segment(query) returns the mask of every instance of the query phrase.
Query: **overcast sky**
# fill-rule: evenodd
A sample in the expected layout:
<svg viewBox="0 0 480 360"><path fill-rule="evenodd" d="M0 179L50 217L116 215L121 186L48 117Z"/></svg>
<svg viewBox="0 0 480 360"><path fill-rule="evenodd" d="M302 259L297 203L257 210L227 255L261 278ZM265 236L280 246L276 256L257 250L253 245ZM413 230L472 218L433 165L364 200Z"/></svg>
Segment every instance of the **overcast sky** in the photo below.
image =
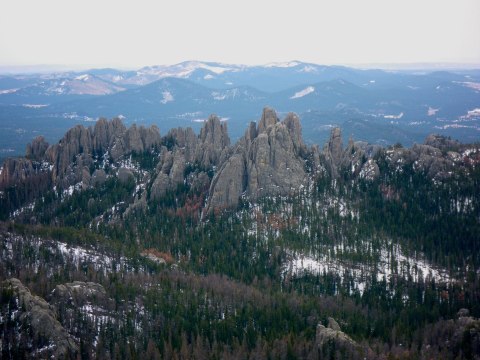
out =
<svg viewBox="0 0 480 360"><path fill-rule="evenodd" d="M209 0L133 1L111 0L1 0L0 5L0 65L17 65L50 64L87 67L94 66L106 66L132 68L156 64L171 64L187 60L217 61L226 63L255 64L292 60L298 60L323 64L408 63L429 62L480 63L480 0L297 0L293 1L275 0Z"/></svg>

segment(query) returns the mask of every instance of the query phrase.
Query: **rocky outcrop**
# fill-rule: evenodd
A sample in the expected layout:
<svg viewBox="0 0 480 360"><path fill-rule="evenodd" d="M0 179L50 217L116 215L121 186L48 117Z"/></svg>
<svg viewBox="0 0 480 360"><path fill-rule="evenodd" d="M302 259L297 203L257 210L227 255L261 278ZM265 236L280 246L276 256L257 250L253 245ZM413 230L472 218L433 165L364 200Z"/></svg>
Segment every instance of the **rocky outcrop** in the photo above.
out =
<svg viewBox="0 0 480 360"><path fill-rule="evenodd" d="M461 152L461 146L456 142L447 138L436 135L432 135L426 138L425 144L414 144L411 148L395 147L386 150L386 159L392 171L397 170L404 166L412 166L413 170L417 172L424 172L430 179L442 181L451 177L455 169L457 173L459 169L464 166L462 156L457 151L446 151L447 147L449 149L453 148Z"/></svg>
<svg viewBox="0 0 480 360"><path fill-rule="evenodd" d="M29 195L15 204L16 208L54 185L61 191L72 185L82 184L82 188L103 184L109 175L115 174L122 183L128 183L133 178L137 183L134 203L129 210L146 209L149 201L157 201L169 191L175 191L180 185L202 194L202 206L206 198L206 214L214 209L234 208L238 205L240 197L244 196L254 201L264 196L287 195L297 192L316 177L327 176L335 180L347 180L362 179L372 182L380 176L380 167L389 171L412 171L424 173L433 180L442 180L467 169L469 165L480 162L480 151L469 149L455 141L436 135L428 136L424 144L417 144L409 149L398 146L384 148L351 139L343 147L342 134L340 128L333 128L330 137L321 152L317 146L307 148L303 142L300 121L297 115L289 113L281 122L273 109L265 108L259 121L250 123L244 135L234 146L230 145L227 129L227 124L214 115L210 116L197 136L191 128L178 128L170 130L162 139L156 126L146 128L134 125L127 129L119 119L108 120L100 119L92 129L79 125L69 130L58 144L49 146L42 137L35 138L27 148L28 158L6 160L0 175L0 192L10 186L17 186L27 190ZM126 155L133 153L142 153L154 149L155 156L147 160L141 171L137 171ZM146 195L138 189L146 189Z"/></svg>
<svg viewBox="0 0 480 360"><path fill-rule="evenodd" d="M98 169L93 172L93 173L90 180L92 186L97 186L102 184L106 182L107 176L105 170L101 169Z"/></svg>
<svg viewBox="0 0 480 360"><path fill-rule="evenodd" d="M173 190L184 181L184 173L186 164L184 150L176 148L172 151L168 151L166 147L163 147L161 152L159 164L157 166L158 173L151 187L151 199L158 199L164 195L166 191Z"/></svg>
<svg viewBox="0 0 480 360"><path fill-rule="evenodd" d="M210 189L210 198L207 208L207 212L217 208L231 208L237 206L240 197L243 193L253 200L266 195L285 195L293 193L301 188L307 182L307 175L305 163L307 151L302 139L300 123L296 114L288 114L284 121L279 121L275 111L269 108L265 108L257 127L253 122L249 127L244 137L238 142L233 151L224 162L214 177Z"/></svg>
<svg viewBox="0 0 480 360"><path fill-rule="evenodd" d="M324 148L323 153L324 162L328 172L332 178L337 178L345 174L355 177L359 176L366 179L371 180L375 179L379 174L379 170L378 166L372 158L377 154L381 147L377 145L371 145L365 142L359 141L355 142L350 138L347 146L343 150L341 130L338 128L333 128L329 139Z"/></svg>
<svg viewBox="0 0 480 360"><path fill-rule="evenodd" d="M25 158L9 158L5 160L2 168L0 168L0 192L10 188L15 188L20 192L15 195L15 198L24 202L30 201L52 186L50 168L41 163Z"/></svg>
<svg viewBox="0 0 480 360"><path fill-rule="evenodd" d="M342 161L343 148L342 141L341 132L340 128L333 128L329 139L325 146L323 151L327 168L333 178L338 177L338 171Z"/></svg>
<svg viewBox="0 0 480 360"><path fill-rule="evenodd" d="M24 181L32 177L36 174L32 161L24 158L9 158L5 160L5 161L1 170L0 177L0 183L3 188L9 187Z"/></svg>
<svg viewBox="0 0 480 360"><path fill-rule="evenodd" d="M99 284L91 282L85 282L75 281L71 283L57 285L50 295L49 303L57 307L66 306L71 307L82 308L82 307L94 304L98 308L110 308L114 305L112 301L108 296L104 287Z"/></svg>
<svg viewBox="0 0 480 360"><path fill-rule="evenodd" d="M424 338L422 342L422 347L420 351L425 359L438 359L442 358L457 359L480 359L480 319L471 316L468 309L459 309L456 319L440 320L436 323L429 325L424 334Z"/></svg>
<svg viewBox="0 0 480 360"><path fill-rule="evenodd" d="M119 168L117 172L117 177L119 181L123 184L126 184L131 181L134 181L134 175L132 171L126 168L122 168L124 167L120 168Z"/></svg>
<svg viewBox="0 0 480 360"><path fill-rule="evenodd" d="M356 358L366 353L366 349L362 349L362 347L342 331L338 323L332 318L328 318L328 328L321 324L317 325L315 342L321 354L327 358L340 358L336 355L342 354L343 358Z"/></svg>
<svg viewBox="0 0 480 360"><path fill-rule="evenodd" d="M207 168L220 162L221 157L225 150L230 144L230 139L228 135L227 127L227 123L222 123L216 115L212 115L206 122L200 133L198 140L198 145L196 151L196 161L204 167Z"/></svg>
<svg viewBox="0 0 480 360"><path fill-rule="evenodd" d="M447 172L453 167L453 163L447 159L443 158L441 150L432 146L428 145L423 145L416 144L410 149L414 153L415 163L415 169L426 172L430 178L440 177L443 178L448 177Z"/></svg>
<svg viewBox="0 0 480 360"><path fill-rule="evenodd" d="M237 152L227 159L225 163L221 167L218 172L214 177L209 191L210 197L207 207L207 213L215 209L220 209L237 206L240 195L244 192L248 185L248 176L245 155L241 152Z"/></svg>
<svg viewBox="0 0 480 360"><path fill-rule="evenodd" d="M198 137L195 134L191 128L183 129L182 128L172 129L164 139L159 162L157 166L157 175L151 188L150 197L155 200L160 198L169 190L174 190L178 185L188 181L189 184L196 187L205 187L206 174L205 171L212 170L221 163L226 156L230 142L227 131L227 127L225 123L221 123L220 119L215 115L211 115L204 125ZM198 170L193 174L186 174L187 165ZM185 179L185 174L189 177Z"/></svg>
<svg viewBox="0 0 480 360"><path fill-rule="evenodd" d="M156 146L160 145L161 140L159 131L157 127L153 126L147 129L142 126L138 127L134 124L128 130L119 119L114 119L110 122L104 119L101 119L96 123L94 128L88 128L78 125L68 131L58 144L49 147L45 153L46 160L53 165L52 175L55 182L63 187L77 183L83 180L83 169L89 169L92 164L94 156L104 156L106 153L113 161L117 161L121 157L132 152L140 153Z"/></svg>
<svg viewBox="0 0 480 360"><path fill-rule="evenodd" d="M38 161L42 160L49 145L45 140L43 136L38 136L30 143L27 144L26 151L26 158Z"/></svg>
<svg viewBox="0 0 480 360"><path fill-rule="evenodd" d="M425 139L424 144L427 145L437 148L443 151L458 151L458 150L461 146L461 145L458 141L451 139L452 138L436 134L431 134Z"/></svg>
<svg viewBox="0 0 480 360"><path fill-rule="evenodd" d="M17 279L13 278L3 282L2 287L8 291L12 291L13 295L18 298L18 310L12 315L14 319L22 324L28 324L34 334L18 334L26 337L30 341L33 339L43 339L47 344L42 349L35 348L35 344L32 341L31 356L59 359L75 358L79 350L77 345L74 340L62 326L57 319L53 307L40 297L31 294L28 288L27 288Z"/></svg>

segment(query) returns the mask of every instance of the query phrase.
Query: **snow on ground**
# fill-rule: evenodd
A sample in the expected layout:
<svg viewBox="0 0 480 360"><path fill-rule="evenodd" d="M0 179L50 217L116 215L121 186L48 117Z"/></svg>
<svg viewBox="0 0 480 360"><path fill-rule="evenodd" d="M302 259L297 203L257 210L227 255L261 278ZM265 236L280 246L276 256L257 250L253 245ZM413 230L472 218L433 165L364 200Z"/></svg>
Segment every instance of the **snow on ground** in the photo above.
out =
<svg viewBox="0 0 480 360"><path fill-rule="evenodd" d="M63 194L62 199L68 196L72 196L75 191L80 191L82 188L82 182L80 182L74 185L69 186L68 188L64 190L62 196Z"/></svg>
<svg viewBox="0 0 480 360"><path fill-rule="evenodd" d="M350 272L355 280L354 288L359 290L361 295L367 285L367 281L374 272L378 281L382 281L384 277L388 283L393 277L397 276L407 279L411 277L413 281L418 282L432 277L437 283L444 282L448 282L451 280L446 270L435 267L430 264L421 256L414 258L405 256L401 251L399 245L392 245L390 251L386 248L382 248L379 254L379 259L374 269L365 264L352 264L324 254L319 255L296 253L288 249L287 253L290 258L283 266L283 277L288 276L300 277L306 274L320 275L326 273L333 273L343 278L346 272Z"/></svg>
<svg viewBox="0 0 480 360"><path fill-rule="evenodd" d="M467 117L480 116L480 108L476 108L467 112Z"/></svg>
<svg viewBox="0 0 480 360"><path fill-rule="evenodd" d="M299 72L309 73L318 72L318 69L316 67L308 65L304 66L301 70L300 68Z"/></svg>
<svg viewBox="0 0 480 360"><path fill-rule="evenodd" d="M37 109L41 108L46 107L49 105L47 104L22 104L23 107L28 108Z"/></svg>
<svg viewBox="0 0 480 360"><path fill-rule="evenodd" d="M19 90L17 87L16 89L12 89L0 90L0 95L4 94L8 94L17 92Z"/></svg>
<svg viewBox="0 0 480 360"><path fill-rule="evenodd" d="M226 99L227 98L227 94L225 93L223 93L215 91L211 93L211 94L214 100L221 101Z"/></svg>
<svg viewBox="0 0 480 360"><path fill-rule="evenodd" d="M10 216L11 218L15 218L17 217L26 211L33 211L33 210L35 206L35 202L30 203L14 211Z"/></svg>
<svg viewBox="0 0 480 360"><path fill-rule="evenodd" d="M163 104L174 101L174 98L172 94L168 91L163 91L162 94L163 98L160 102Z"/></svg>
<svg viewBox="0 0 480 360"><path fill-rule="evenodd" d="M88 81L90 77L89 76L88 74L85 74L75 77L75 80L86 81Z"/></svg>
<svg viewBox="0 0 480 360"><path fill-rule="evenodd" d="M315 91L315 88L312 86L308 86L308 87L300 91L295 93L294 95L289 98L291 99L295 99L303 97Z"/></svg>
<svg viewBox="0 0 480 360"><path fill-rule="evenodd" d="M287 62L274 62L264 65L265 68L273 68L271 67L285 68L294 67L300 65L300 63L296 61L289 61Z"/></svg>
<svg viewBox="0 0 480 360"><path fill-rule="evenodd" d="M404 114L402 111L400 114L396 115L384 115L384 118L387 119L401 119L404 115Z"/></svg>
<svg viewBox="0 0 480 360"><path fill-rule="evenodd" d="M477 91L480 91L480 83L476 82L459 82L464 86L470 88Z"/></svg>
<svg viewBox="0 0 480 360"><path fill-rule="evenodd" d="M82 247L69 245L65 243L59 242L55 242L56 247L61 254L68 258L78 267L85 263L89 263L93 265L96 270L102 270L106 273L112 271L114 266L114 259L104 254L98 252L94 250L88 250ZM116 271L120 270L120 265L126 260L122 258L120 263L115 265Z"/></svg>

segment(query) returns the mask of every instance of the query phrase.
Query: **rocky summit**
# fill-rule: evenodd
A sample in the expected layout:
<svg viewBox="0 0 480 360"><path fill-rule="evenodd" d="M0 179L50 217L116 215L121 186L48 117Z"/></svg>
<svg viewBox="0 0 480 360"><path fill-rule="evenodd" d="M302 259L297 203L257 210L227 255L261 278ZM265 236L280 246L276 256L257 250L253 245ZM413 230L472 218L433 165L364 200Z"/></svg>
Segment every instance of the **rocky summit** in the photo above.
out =
<svg viewBox="0 0 480 360"><path fill-rule="evenodd" d="M179 185L186 184L204 193L204 215L216 210L235 208L242 197L253 201L266 196L287 196L301 191L315 178L327 176L332 179L348 176L370 180L376 179L380 174L378 159L379 152L385 152L388 165L391 169L399 169L407 164L417 171L426 172L430 178L440 180L450 177L454 167L463 166L462 145L455 141L436 135L430 135L423 144L416 144L409 149L398 146L387 148L350 139L344 147L340 128L333 128L329 139L320 152L318 146L307 147L303 140L300 119L296 114L290 113L280 121L274 109L266 107L257 123L251 122L242 137L232 146L228 133L227 124L214 115L209 117L198 135L190 128L175 128L162 137L157 127L146 128L134 125L127 129L119 119L110 120L100 119L94 127L86 128L80 125L71 128L57 144L49 145L43 137L37 137L27 146L25 158L6 159L0 174L0 192L20 186L29 189L18 199L17 204L29 202L50 189L87 188L100 185L113 176L125 183L131 180L148 192L136 195L130 209L145 208L149 202L159 201L167 192L176 190ZM154 154L153 165L149 171L137 172L128 161L133 154L140 155L147 153Z"/></svg>

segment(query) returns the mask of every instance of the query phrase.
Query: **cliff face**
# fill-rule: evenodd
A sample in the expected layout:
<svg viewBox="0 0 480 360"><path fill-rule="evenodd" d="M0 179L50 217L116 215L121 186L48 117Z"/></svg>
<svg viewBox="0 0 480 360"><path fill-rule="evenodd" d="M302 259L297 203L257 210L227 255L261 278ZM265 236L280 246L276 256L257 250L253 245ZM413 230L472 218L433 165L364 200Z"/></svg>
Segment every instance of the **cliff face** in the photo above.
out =
<svg viewBox="0 0 480 360"><path fill-rule="evenodd" d="M284 121L279 121L274 110L266 107L257 126L252 122L244 135L236 145L232 153L223 163L213 179L210 189L210 198L207 208L207 212L214 208L235 207L238 203L239 197L244 193L253 200L266 195L287 195L299 189L307 180L305 162L307 151L302 139L300 123L298 117L294 114L288 114Z"/></svg>

